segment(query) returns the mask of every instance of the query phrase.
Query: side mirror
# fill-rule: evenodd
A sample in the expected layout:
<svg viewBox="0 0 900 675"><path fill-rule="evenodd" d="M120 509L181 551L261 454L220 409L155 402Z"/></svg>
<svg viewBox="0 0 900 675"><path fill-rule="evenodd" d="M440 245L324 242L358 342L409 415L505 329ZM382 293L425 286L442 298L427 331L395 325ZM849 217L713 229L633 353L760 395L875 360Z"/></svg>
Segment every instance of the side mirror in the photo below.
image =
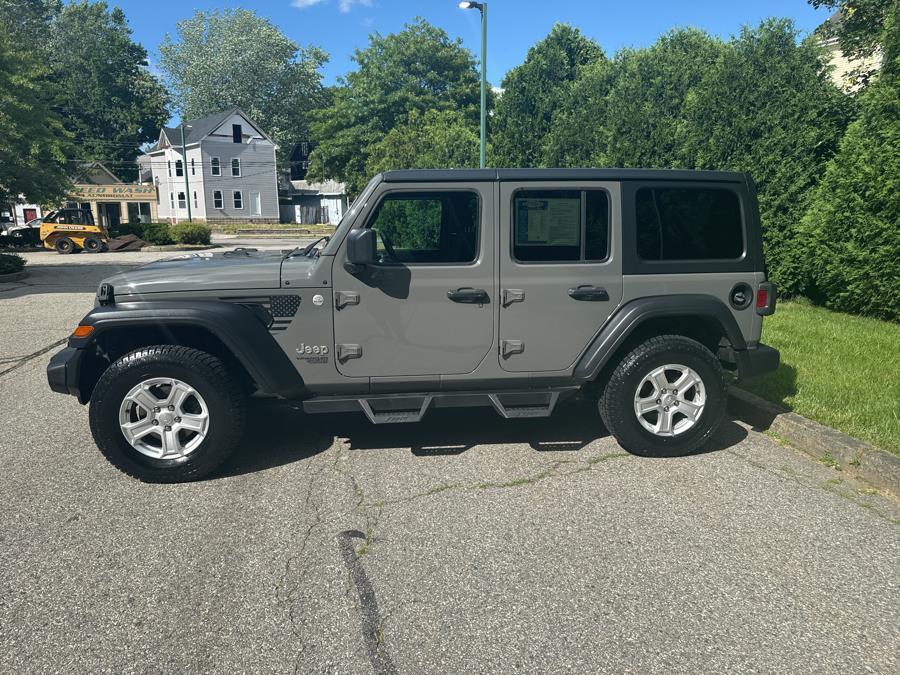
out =
<svg viewBox="0 0 900 675"><path fill-rule="evenodd" d="M352 266L354 271L360 271L364 266L375 264L376 260L376 232L368 228L363 229L355 229L350 231L347 236L347 254L348 264Z"/></svg>

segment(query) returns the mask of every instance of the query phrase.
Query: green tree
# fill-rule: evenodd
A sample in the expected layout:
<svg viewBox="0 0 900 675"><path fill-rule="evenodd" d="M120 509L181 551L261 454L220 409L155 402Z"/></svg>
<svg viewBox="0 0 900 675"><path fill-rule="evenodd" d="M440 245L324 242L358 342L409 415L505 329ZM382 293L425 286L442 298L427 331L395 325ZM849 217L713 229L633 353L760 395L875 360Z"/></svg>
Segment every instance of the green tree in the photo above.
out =
<svg viewBox="0 0 900 675"><path fill-rule="evenodd" d="M467 120L477 122L479 106L479 77L472 54L463 47L459 39L453 40L443 31L420 18L405 26L402 31L385 36L375 33L370 36L369 45L353 55L358 69L350 72L335 90L332 104L316 112L311 129L313 139L322 141L312 154L308 176L312 179L333 178L347 182L350 192L358 192L368 179L367 166L373 148L396 126L405 123L412 112L456 110Z"/></svg>
<svg viewBox="0 0 900 675"><path fill-rule="evenodd" d="M683 29L669 32L646 50L625 50L617 55L613 65L612 82L606 101L604 125L607 137L606 160L611 166L677 168L685 164L677 139L678 128L683 122L685 101L692 89L697 86L712 65L727 49L722 42L697 29Z"/></svg>
<svg viewBox="0 0 900 675"><path fill-rule="evenodd" d="M414 109L405 122L394 127L372 148L366 167L367 174L372 175L382 171L409 168L471 168L479 166L479 127L456 110L430 110L422 113Z"/></svg>
<svg viewBox="0 0 900 675"><path fill-rule="evenodd" d="M16 200L21 193L30 200L46 203L53 202L63 195L68 184L65 168L65 161L69 152L68 137L59 118L51 110L44 82L45 73L32 56L15 48L8 33L0 32L0 127L3 131L0 135L0 204Z"/></svg>
<svg viewBox="0 0 900 675"><path fill-rule="evenodd" d="M546 38L530 47L524 62L510 71L502 81L503 93L497 103L491 126L491 140L493 147L492 163L497 166L520 167L537 167L551 165L545 153L545 138L550 131L553 115L560 105L560 99L566 95L581 71L585 66L606 60L601 48L577 29L565 24L555 24Z"/></svg>
<svg viewBox="0 0 900 675"><path fill-rule="evenodd" d="M607 124L607 96L613 80L613 69L612 62L604 58L584 67L575 81L561 94L559 104L552 114L551 127L543 141L543 158L546 167L579 167L606 166L610 164L606 154L609 141Z"/></svg>
<svg viewBox="0 0 900 675"><path fill-rule="evenodd" d="M758 187L767 259L773 278L788 295L804 291L809 253L806 242L797 239L797 226L806 209L809 192L821 177L852 115L852 101L831 84L824 69L821 50L811 39L797 44L797 32L789 20L770 20L753 29L745 28L705 69L703 80L687 95L683 122L679 125L678 142L683 165L694 168L748 171Z"/></svg>
<svg viewBox="0 0 900 675"><path fill-rule="evenodd" d="M62 0L0 0L0 31L4 31L11 36L20 36L24 38L17 45L17 49L27 49L34 51L42 46L42 41L33 37L45 35L49 29L52 21L62 9Z"/></svg>
<svg viewBox="0 0 900 675"><path fill-rule="evenodd" d="M309 137L309 122L311 110L326 105L328 99L322 84L321 67L327 62L328 54L316 47L301 47L289 39L270 21L247 9L227 9L222 11L198 12L192 17L177 23L177 37L166 35L160 44L161 67L165 73L176 108L183 118L201 117L239 105L278 145L281 158L289 155L296 143Z"/></svg>
<svg viewBox="0 0 900 675"><path fill-rule="evenodd" d="M838 153L829 163L823 179L812 194L810 207L803 220L801 230L808 248L808 258L811 268L811 295L833 309L870 315L896 321L900 320L900 197L900 61L896 47L897 30L892 30L893 41L886 45L885 53L893 56L885 65L882 75L860 95L860 115L850 126L840 143ZM888 27L900 28L895 14L888 22Z"/></svg>
<svg viewBox="0 0 900 675"><path fill-rule="evenodd" d="M141 144L154 140L168 116L166 91L147 68L147 54L144 48L133 42L125 14L117 7L110 10L105 2L82 1L66 4L51 24L45 46L56 109L68 130L73 134L78 148L77 159L101 160L124 180L136 176L135 160Z"/></svg>

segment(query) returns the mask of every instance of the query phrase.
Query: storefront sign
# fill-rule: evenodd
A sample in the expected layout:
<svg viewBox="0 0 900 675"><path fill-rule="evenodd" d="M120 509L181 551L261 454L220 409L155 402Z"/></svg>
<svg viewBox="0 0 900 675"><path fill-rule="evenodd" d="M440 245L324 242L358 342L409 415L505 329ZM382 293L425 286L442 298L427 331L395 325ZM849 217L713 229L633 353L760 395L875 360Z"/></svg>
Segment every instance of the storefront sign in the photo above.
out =
<svg viewBox="0 0 900 675"><path fill-rule="evenodd" d="M156 189L154 185L141 185L121 184L103 185L83 184L74 186L72 192L72 196L102 198L117 200L124 200L135 199L140 200L155 199Z"/></svg>

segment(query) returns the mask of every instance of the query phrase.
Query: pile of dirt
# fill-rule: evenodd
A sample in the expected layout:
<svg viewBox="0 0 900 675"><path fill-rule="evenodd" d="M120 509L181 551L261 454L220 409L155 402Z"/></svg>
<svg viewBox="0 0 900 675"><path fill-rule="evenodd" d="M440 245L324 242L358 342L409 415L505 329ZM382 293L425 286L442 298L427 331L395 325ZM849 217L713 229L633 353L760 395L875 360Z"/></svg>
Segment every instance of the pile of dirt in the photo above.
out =
<svg viewBox="0 0 900 675"><path fill-rule="evenodd" d="M126 234L113 238L109 238L108 247L110 251L138 251L149 244L145 241L132 234Z"/></svg>

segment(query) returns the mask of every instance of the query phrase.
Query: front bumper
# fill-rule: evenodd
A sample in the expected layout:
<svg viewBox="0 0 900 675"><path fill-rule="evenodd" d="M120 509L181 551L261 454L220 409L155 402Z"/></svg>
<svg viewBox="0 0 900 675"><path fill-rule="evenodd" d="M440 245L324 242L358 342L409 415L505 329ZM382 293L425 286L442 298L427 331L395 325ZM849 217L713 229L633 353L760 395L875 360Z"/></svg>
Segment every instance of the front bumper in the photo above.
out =
<svg viewBox="0 0 900 675"><path fill-rule="evenodd" d="M66 347L52 357L47 368L47 377L50 388L55 392L74 395L81 401L80 382L80 369L85 350L71 347Z"/></svg>
<svg viewBox="0 0 900 675"><path fill-rule="evenodd" d="M780 354L776 349L760 343L757 347L744 350L734 350L734 358L740 380L750 379L777 370L780 363Z"/></svg>

